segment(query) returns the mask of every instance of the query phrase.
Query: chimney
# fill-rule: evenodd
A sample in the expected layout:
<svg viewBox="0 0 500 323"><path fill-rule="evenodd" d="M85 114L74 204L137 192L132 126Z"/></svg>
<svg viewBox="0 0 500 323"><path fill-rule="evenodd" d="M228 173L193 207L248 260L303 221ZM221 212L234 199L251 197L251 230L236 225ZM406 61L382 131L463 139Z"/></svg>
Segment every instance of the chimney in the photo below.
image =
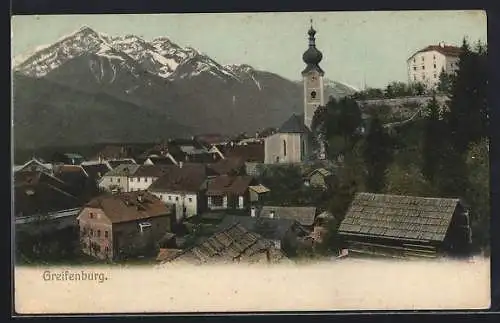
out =
<svg viewBox="0 0 500 323"><path fill-rule="evenodd" d="M439 42L439 47L444 48L445 46L445 45L444 41L440 41L442 42Z"/></svg>
<svg viewBox="0 0 500 323"><path fill-rule="evenodd" d="M181 160L179 163L179 168L182 168L183 167L183 163Z"/></svg>
<svg viewBox="0 0 500 323"><path fill-rule="evenodd" d="M254 206L252 207L251 208L251 217L256 217L256 207Z"/></svg>
<svg viewBox="0 0 500 323"><path fill-rule="evenodd" d="M275 212L273 209L271 212L270 210L269 218L271 218L271 219L275 217Z"/></svg>

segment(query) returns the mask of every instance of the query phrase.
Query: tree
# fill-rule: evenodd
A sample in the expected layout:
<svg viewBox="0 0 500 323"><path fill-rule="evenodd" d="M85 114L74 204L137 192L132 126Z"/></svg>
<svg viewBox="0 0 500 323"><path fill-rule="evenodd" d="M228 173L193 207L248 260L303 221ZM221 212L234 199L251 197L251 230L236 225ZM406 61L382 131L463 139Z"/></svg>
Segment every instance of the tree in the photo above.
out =
<svg viewBox="0 0 500 323"><path fill-rule="evenodd" d="M489 234L490 228L490 178L489 155L489 140L485 138L478 143L471 144L467 152L466 163L468 170L468 181L469 183L466 195L466 200L471 206L470 218L473 235L473 243L476 247L488 249L490 238Z"/></svg>
<svg viewBox="0 0 500 323"><path fill-rule="evenodd" d="M442 161L441 157L444 145L448 144L444 142L446 131L446 124L441 120L439 110L439 104L434 96L428 104L426 108L427 112L424 122L424 131L422 143L422 155L423 161L422 172L426 179L432 182L437 172Z"/></svg>
<svg viewBox="0 0 500 323"><path fill-rule="evenodd" d="M317 109L313 118L312 126L313 132L319 135L324 142L330 157L345 153L345 151L349 150L355 142L362 122L361 111L356 101L352 98L345 97L338 101L334 99L330 100L325 106Z"/></svg>
<svg viewBox="0 0 500 323"><path fill-rule="evenodd" d="M386 181L385 192L389 194L421 196L435 196L435 189L429 181L425 178L417 165L411 164L407 166L403 166L396 163L393 163L386 172Z"/></svg>
<svg viewBox="0 0 500 323"><path fill-rule="evenodd" d="M463 39L462 50L459 58L458 69L452 85L450 100L448 103L449 109L447 117L452 137L452 144L459 154L465 153L468 148L470 143L478 141L488 135L488 108L486 99L487 85L487 81L486 48L479 43L476 47L476 52L472 51L466 39Z"/></svg>
<svg viewBox="0 0 500 323"><path fill-rule="evenodd" d="M385 90L385 96L386 98L390 98L401 97L411 95L410 90L406 83L400 82L392 82L387 85L387 86Z"/></svg>
<svg viewBox="0 0 500 323"><path fill-rule="evenodd" d="M385 172L392 159L392 148L393 144L392 140L384 128L379 118L375 115L370 122L367 135L365 140L363 152L363 157L367 172L366 180L365 182L367 189L375 193L381 191L384 186Z"/></svg>
<svg viewBox="0 0 500 323"><path fill-rule="evenodd" d="M446 94L450 94L452 90L452 86L454 78L454 74L446 73L443 68L439 76L439 82L437 88L436 88L438 92L441 92Z"/></svg>

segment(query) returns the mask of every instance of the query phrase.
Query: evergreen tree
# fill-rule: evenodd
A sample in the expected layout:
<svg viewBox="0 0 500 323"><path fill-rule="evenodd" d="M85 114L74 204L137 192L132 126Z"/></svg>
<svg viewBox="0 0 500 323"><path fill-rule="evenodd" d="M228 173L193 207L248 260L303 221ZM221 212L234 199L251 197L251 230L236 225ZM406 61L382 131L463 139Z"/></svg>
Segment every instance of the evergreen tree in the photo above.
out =
<svg viewBox="0 0 500 323"><path fill-rule="evenodd" d="M424 120L424 131L422 143L422 160L423 158L422 172L425 178L430 181L433 182L435 176L439 168L440 163L442 162L441 158L442 154L443 146L447 144L443 139L447 129L445 123L440 119L439 104L434 96L428 104L426 108L427 114Z"/></svg>
<svg viewBox="0 0 500 323"><path fill-rule="evenodd" d="M381 191L385 185L385 173L392 160L393 151L392 150L392 139L385 130L379 118L376 115L370 122L368 133L366 137L363 152L363 157L367 171L365 184L368 190L375 193Z"/></svg>
<svg viewBox="0 0 500 323"><path fill-rule="evenodd" d="M458 70L453 82L451 97L449 103L449 111L447 117L452 137L452 143L458 154L465 153L470 143L475 142L487 136L488 115L486 97L487 76L486 59L486 49L480 45L476 47L477 52L472 51L466 39L463 39L462 50L459 59Z"/></svg>

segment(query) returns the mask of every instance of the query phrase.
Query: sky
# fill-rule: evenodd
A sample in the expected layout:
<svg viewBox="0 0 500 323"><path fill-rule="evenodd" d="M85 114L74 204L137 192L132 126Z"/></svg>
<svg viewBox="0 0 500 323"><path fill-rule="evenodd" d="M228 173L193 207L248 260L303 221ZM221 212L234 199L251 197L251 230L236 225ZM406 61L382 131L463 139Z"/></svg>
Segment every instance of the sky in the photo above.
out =
<svg viewBox="0 0 500 323"><path fill-rule="evenodd" d="M480 41L487 43L487 20L485 11L386 11L279 13L174 14L136 15L64 15L12 16L12 56L32 51L39 46L50 44L86 25L99 32L114 36L133 34L149 41L157 37L166 37L181 46L190 46L208 55L221 64L248 64L257 69L270 71L292 80L300 80L303 67L302 54L307 48L307 32L312 18L316 33L317 48L324 54L320 65L325 71L325 78L345 83L358 88L369 87L382 87L393 81L407 81L406 59L419 49L443 41L447 44L460 46L465 36L472 42Z"/></svg>

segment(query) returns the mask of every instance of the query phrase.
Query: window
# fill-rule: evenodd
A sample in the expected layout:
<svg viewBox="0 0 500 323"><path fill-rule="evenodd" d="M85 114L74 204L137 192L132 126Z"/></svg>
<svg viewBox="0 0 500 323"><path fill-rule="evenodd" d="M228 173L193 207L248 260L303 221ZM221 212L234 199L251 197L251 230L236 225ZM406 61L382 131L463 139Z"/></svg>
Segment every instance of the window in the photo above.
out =
<svg viewBox="0 0 500 323"><path fill-rule="evenodd" d="M93 229L89 229L91 230L89 231L90 233L91 238L93 235Z"/></svg>
<svg viewBox="0 0 500 323"><path fill-rule="evenodd" d="M413 62L415 63L416 62L416 58L413 58Z"/></svg>
<svg viewBox="0 0 500 323"><path fill-rule="evenodd" d="M434 54L433 57L434 61L436 58L436 56Z"/></svg>
<svg viewBox="0 0 500 323"><path fill-rule="evenodd" d="M148 178L144 178L144 182L147 183L148 182Z"/></svg>
<svg viewBox="0 0 500 323"><path fill-rule="evenodd" d="M151 228L151 223L147 222L142 222L144 223L139 223L139 228L141 233L145 231L150 228Z"/></svg>
<svg viewBox="0 0 500 323"><path fill-rule="evenodd" d="M283 155L286 156L287 154L286 140L283 140Z"/></svg>
<svg viewBox="0 0 500 323"><path fill-rule="evenodd" d="M413 70L415 70L416 72L417 68L416 65L415 67L414 65Z"/></svg>
<svg viewBox="0 0 500 323"><path fill-rule="evenodd" d="M434 69L438 68L437 67L436 63L435 65L434 63Z"/></svg>
<svg viewBox="0 0 500 323"><path fill-rule="evenodd" d="M97 230L97 237L100 237L101 235L101 231L99 230Z"/></svg>
<svg viewBox="0 0 500 323"><path fill-rule="evenodd" d="M221 196L212 196L212 205L217 206L223 206L223 197Z"/></svg>
<svg viewBox="0 0 500 323"><path fill-rule="evenodd" d="M423 65L422 68L422 70L425 70L425 65Z"/></svg>
<svg viewBox="0 0 500 323"><path fill-rule="evenodd" d="M168 196L168 200L171 201L171 196Z"/></svg>
<svg viewBox="0 0 500 323"><path fill-rule="evenodd" d="M113 182L113 177L111 177L110 180L110 182Z"/></svg>
<svg viewBox="0 0 500 323"><path fill-rule="evenodd" d="M179 197L177 195L175 198L175 201L178 201L179 199Z"/></svg>
<svg viewBox="0 0 500 323"><path fill-rule="evenodd" d="M105 231L104 232L104 237L107 238L108 238L109 234L107 230Z"/></svg>
<svg viewBox="0 0 500 323"><path fill-rule="evenodd" d="M90 212L89 215L92 220L94 217L94 213L92 212Z"/></svg>
<svg viewBox="0 0 500 323"><path fill-rule="evenodd" d="M187 201L192 202L192 198L191 197L187 199L189 200Z"/></svg>
<svg viewBox="0 0 500 323"><path fill-rule="evenodd" d="M121 181L121 179L119 178L117 178L117 182L120 183Z"/></svg>
<svg viewBox="0 0 500 323"><path fill-rule="evenodd" d="M434 75L433 75L435 79L437 78L437 74L435 72Z"/></svg>

